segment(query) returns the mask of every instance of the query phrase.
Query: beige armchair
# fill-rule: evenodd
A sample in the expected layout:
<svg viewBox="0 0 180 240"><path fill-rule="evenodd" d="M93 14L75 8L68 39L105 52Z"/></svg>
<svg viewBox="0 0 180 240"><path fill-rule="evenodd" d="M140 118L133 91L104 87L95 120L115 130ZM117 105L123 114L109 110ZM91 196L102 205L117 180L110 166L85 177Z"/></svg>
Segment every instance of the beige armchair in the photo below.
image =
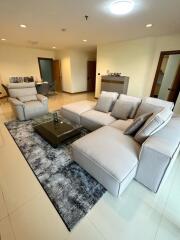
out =
<svg viewBox="0 0 180 240"><path fill-rule="evenodd" d="M15 112L18 119L21 120L28 120L41 115L48 113L48 98L42 95L38 94L35 85L34 81L33 83L11 83L8 85L9 99L10 102Z"/></svg>

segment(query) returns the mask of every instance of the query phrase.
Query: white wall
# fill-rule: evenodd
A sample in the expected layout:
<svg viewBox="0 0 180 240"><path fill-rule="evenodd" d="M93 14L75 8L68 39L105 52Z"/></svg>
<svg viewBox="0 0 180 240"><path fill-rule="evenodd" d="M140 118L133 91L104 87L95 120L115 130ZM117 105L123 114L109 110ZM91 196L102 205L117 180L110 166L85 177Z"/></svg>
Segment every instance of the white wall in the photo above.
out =
<svg viewBox="0 0 180 240"><path fill-rule="evenodd" d="M102 75L106 74L107 70L111 72L121 72L122 74L130 77L128 92L129 95L144 96L149 96L150 94L160 54L161 51L174 50L180 50L180 34L177 35L156 37L139 39L135 40L121 42L102 45L98 45L97 50L97 74L99 73ZM96 82L96 97L98 97L100 92L101 86L101 77L97 75Z"/></svg>
<svg viewBox="0 0 180 240"><path fill-rule="evenodd" d="M162 80L162 82L158 96L160 99L164 99L164 100L168 99L169 92L168 89L171 88L173 82L176 76L178 67L179 67L180 61L180 56L179 54L177 55L173 55L169 56L168 60L164 74L164 76Z"/></svg>
<svg viewBox="0 0 180 240"><path fill-rule="evenodd" d="M90 52L82 50L74 49L66 49L59 52L57 56L61 61L62 79L62 83L63 91L73 93L87 91L87 60L91 60L96 58L95 52Z"/></svg>
<svg viewBox="0 0 180 240"><path fill-rule="evenodd" d="M129 79L128 95L143 96L144 94L144 90L146 81L149 74L149 67L153 59L154 39L150 38L141 39L130 41L126 41L118 43L103 45L98 46L97 51L97 73L100 73L102 75L106 74L108 69L111 72L120 72L124 75L129 76L130 80ZM101 86L98 76L96 88L96 96L98 96Z"/></svg>
<svg viewBox="0 0 180 240"><path fill-rule="evenodd" d="M3 45L0 45L0 83L5 83L5 84L9 82L9 77L12 76L33 76L39 78L40 78L40 75L38 63L38 57L41 57L54 58L55 54L54 51L49 50L45 50L29 48L6 45L1 44Z"/></svg>

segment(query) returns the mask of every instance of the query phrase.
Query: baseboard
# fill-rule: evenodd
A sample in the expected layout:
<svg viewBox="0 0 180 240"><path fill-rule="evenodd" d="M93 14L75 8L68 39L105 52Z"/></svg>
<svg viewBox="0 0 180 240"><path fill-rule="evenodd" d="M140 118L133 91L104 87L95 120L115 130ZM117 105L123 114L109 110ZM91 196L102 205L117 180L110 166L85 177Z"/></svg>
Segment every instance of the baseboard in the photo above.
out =
<svg viewBox="0 0 180 240"><path fill-rule="evenodd" d="M92 91L83 91L71 93L72 92L62 91L63 93L72 94L77 94L86 93L90 93Z"/></svg>

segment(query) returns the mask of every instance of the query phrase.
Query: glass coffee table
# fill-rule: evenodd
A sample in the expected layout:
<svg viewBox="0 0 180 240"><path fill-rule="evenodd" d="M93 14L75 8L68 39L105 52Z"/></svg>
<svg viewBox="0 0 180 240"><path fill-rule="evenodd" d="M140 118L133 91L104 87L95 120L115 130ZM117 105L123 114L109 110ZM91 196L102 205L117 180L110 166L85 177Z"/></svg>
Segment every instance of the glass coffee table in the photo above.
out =
<svg viewBox="0 0 180 240"><path fill-rule="evenodd" d="M81 125L74 123L71 122L66 119L64 119L58 112L58 121L56 122L55 123L53 115L54 114L50 113L46 115L45 116L34 119L33 120L33 125L34 129L38 134L55 148L58 147L59 144L68 139L75 136L80 134L83 128Z"/></svg>

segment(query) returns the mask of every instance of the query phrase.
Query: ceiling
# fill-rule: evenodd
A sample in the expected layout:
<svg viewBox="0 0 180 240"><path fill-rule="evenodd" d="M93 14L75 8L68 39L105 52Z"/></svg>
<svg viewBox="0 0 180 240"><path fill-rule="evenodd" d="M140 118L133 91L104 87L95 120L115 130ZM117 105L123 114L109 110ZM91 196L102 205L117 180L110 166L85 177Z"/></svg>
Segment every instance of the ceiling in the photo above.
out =
<svg viewBox="0 0 180 240"><path fill-rule="evenodd" d="M129 14L122 16L111 15L108 7L114 0L28 0L30 1L22 0L0 0L0 38L5 38L8 40L2 44L15 44L19 45L50 49L55 46L59 49L70 47L94 48L98 44L118 41L123 40L133 39L141 37L180 33L180 0L134 0L135 4L134 10ZM28 27L24 30L18 26L25 23ZM154 27L150 28L144 27L148 23L152 23ZM89 15L88 21L85 21L84 15ZM66 32L61 31L62 28L67 28ZM82 42L83 39L87 39L87 42Z"/></svg>

